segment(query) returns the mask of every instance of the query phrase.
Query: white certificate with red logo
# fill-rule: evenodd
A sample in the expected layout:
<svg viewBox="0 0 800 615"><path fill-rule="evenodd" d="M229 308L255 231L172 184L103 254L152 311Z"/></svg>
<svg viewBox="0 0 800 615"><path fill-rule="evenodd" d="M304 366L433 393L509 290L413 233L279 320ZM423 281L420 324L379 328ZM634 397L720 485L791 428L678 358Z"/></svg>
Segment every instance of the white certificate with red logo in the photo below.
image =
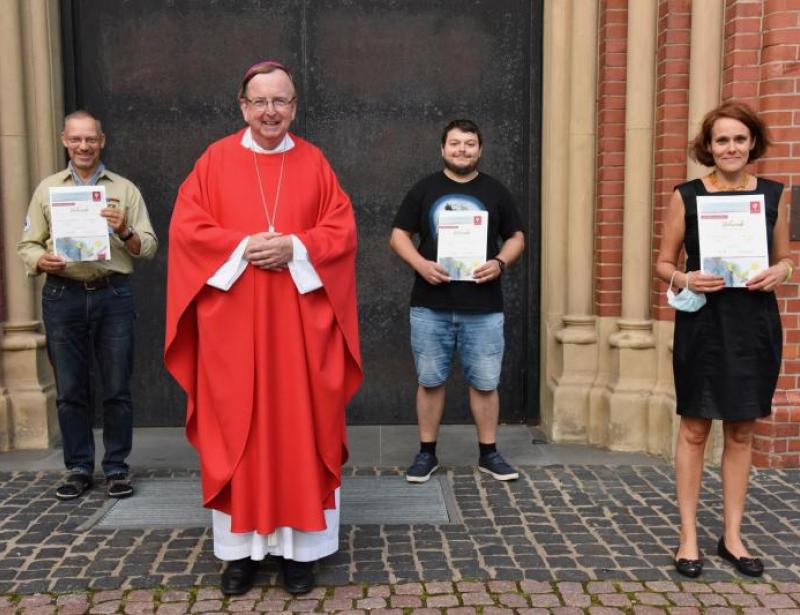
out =
<svg viewBox="0 0 800 615"><path fill-rule="evenodd" d="M486 255L488 231L488 211L461 210L459 211L443 211L439 213L438 226L437 262L448 271L451 281L475 281L472 274L476 268L486 262Z"/></svg>
<svg viewBox="0 0 800 615"><path fill-rule="evenodd" d="M110 260L109 226L106 219L100 215L100 210L106 206L105 186L75 186L49 188L51 228L54 253L69 262L94 261Z"/></svg>
<svg viewBox="0 0 800 615"><path fill-rule="evenodd" d="M697 213L700 249L701 270L705 273L722 276L725 280L725 285L729 287L743 287L746 281L759 272L769 267L769 260L766 225L764 195L749 195L697 196Z"/></svg>

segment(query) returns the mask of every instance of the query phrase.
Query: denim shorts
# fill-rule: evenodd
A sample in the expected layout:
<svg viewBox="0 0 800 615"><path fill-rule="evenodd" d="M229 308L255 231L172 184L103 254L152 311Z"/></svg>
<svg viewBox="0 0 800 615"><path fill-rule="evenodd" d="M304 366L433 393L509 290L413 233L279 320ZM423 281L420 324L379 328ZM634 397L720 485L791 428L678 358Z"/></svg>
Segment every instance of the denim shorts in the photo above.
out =
<svg viewBox="0 0 800 615"><path fill-rule="evenodd" d="M454 351L458 351L461 366L466 380L474 388L481 391L491 391L497 388L500 377L504 348L504 316L502 312L480 313L452 310L437 310L421 307L412 307L410 311L411 344L418 381L423 387L436 387L444 384L449 377Z"/></svg>

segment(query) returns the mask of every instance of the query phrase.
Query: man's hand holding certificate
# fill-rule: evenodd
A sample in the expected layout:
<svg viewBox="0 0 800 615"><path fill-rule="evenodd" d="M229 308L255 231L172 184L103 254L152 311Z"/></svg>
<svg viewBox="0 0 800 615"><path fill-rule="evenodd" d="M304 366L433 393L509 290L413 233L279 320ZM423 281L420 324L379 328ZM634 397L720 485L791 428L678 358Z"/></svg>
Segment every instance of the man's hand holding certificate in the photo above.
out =
<svg viewBox="0 0 800 615"><path fill-rule="evenodd" d="M769 268L764 195L697 196L697 210L701 269L703 273L720 276L724 279L726 287L745 287L748 280L760 272Z"/></svg>
<svg viewBox="0 0 800 615"><path fill-rule="evenodd" d="M437 263L447 270L451 281L474 281L473 272L486 261L486 251L488 231L488 211L472 211L444 211L439 214L438 227L438 242Z"/></svg>
<svg viewBox="0 0 800 615"><path fill-rule="evenodd" d="M110 259L109 225L107 220L101 214L101 210L106 207L105 186L89 186L61 187L50 188L51 234L55 255L68 262L95 261L103 261Z"/></svg>

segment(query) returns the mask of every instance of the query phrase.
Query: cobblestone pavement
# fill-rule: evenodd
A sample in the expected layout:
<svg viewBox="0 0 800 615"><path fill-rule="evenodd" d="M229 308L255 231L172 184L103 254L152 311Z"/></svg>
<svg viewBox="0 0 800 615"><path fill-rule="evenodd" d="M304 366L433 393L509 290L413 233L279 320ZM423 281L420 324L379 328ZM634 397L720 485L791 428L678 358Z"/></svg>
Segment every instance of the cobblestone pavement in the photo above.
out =
<svg viewBox="0 0 800 615"><path fill-rule="evenodd" d="M701 614L733 614L800 613L800 583L676 583L669 581L635 582L579 582L495 581L485 582L469 581L340 586L314 589L310 594L295 598L277 588L256 588L244 596L227 599L216 589L202 588L190 590L114 590L89 593L0 597L0 615L109 613L175 615L194 613L295 613L299 612L396 614L431 615L445 613L452 615L498 615L516 613L524 615L554 614L569 615L587 613L595 615L669 613L676 615Z"/></svg>
<svg viewBox="0 0 800 615"><path fill-rule="evenodd" d="M494 608L571 608L615 608L646 613L645 606L703 609L710 614L712 605L730 609L787 608L797 611L800 591L800 470L760 470L753 473L744 532L754 551L765 560L767 571L762 583L748 583L713 553L721 526L720 474L716 471L705 472L700 517L701 550L707 555L702 584L682 583L671 567L671 553L677 543L677 515L671 466L566 466L522 467L520 481L500 483L468 466L446 469L461 522L448 524L374 525L343 525L340 552L322 561L317 576L321 586L311 598L288 603L288 597L276 589L277 566L265 561L258 580L261 589L247 599L224 602L212 587L218 586L221 566L214 558L208 528L148 529L80 529L107 503L103 490L96 488L78 501L60 502L52 494L62 475L55 472L0 472L0 596L0 615L16 612L79 612L167 612L236 610L333 609L414 609L466 608L466 612L492 613ZM137 482L155 478L196 476L193 471L155 471L137 473ZM347 468L352 475L395 475L403 481L400 468Z"/></svg>

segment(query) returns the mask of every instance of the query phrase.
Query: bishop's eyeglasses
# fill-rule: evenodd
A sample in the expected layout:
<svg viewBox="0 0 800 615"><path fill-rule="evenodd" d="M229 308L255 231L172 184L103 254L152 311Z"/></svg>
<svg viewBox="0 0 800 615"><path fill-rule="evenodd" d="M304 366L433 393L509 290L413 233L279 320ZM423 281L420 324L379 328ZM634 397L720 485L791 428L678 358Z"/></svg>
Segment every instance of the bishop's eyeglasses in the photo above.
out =
<svg viewBox="0 0 800 615"><path fill-rule="evenodd" d="M288 98L275 98L271 99L265 98L258 98L252 99L245 97L242 99L256 111L259 112L265 111L271 104L275 111L283 111L286 109L295 101L296 97Z"/></svg>

